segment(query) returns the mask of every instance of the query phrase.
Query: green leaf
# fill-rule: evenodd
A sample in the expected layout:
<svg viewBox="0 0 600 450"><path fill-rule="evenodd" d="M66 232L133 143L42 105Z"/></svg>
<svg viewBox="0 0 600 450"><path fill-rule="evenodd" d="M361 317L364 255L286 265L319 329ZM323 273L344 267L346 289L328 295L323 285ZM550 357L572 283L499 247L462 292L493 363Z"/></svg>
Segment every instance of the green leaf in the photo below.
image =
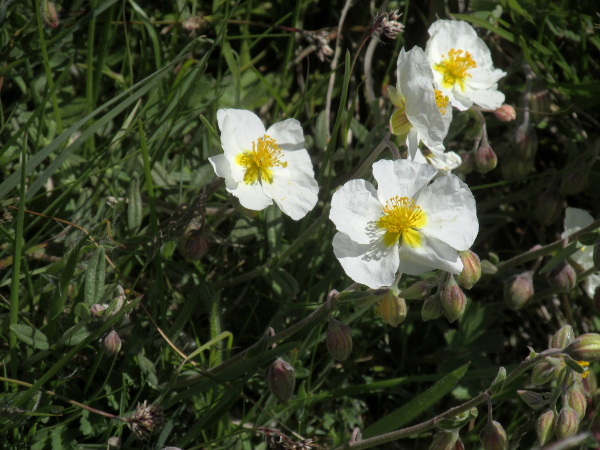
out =
<svg viewBox="0 0 600 450"><path fill-rule="evenodd" d="M89 306L99 301L104 290L105 284L105 249L100 245L93 254L86 269L85 280L84 300L85 304Z"/></svg>
<svg viewBox="0 0 600 450"><path fill-rule="evenodd" d="M127 212L128 226L130 230L137 230L141 224L142 220L142 203L138 176L134 175L128 187L128 203Z"/></svg>
<svg viewBox="0 0 600 450"><path fill-rule="evenodd" d="M402 406L373 424L363 432L363 438L369 438L374 436L392 431L403 426L420 415L422 413L428 410L445 395L451 391L454 387L462 378L466 372L470 363L467 363L444 377L430 388L426 391L411 400Z"/></svg>
<svg viewBox="0 0 600 450"><path fill-rule="evenodd" d="M268 206L265 211L266 232L271 256L276 256L281 253L283 229L283 214L279 207L275 205Z"/></svg>
<svg viewBox="0 0 600 450"><path fill-rule="evenodd" d="M154 363L142 354L140 352L137 356L137 361L140 368L143 374L150 385L150 386L155 387L158 385L158 380Z"/></svg>
<svg viewBox="0 0 600 450"><path fill-rule="evenodd" d="M46 335L40 331L26 325L14 324L9 327L15 334L18 339L35 348L42 350L49 350L49 344Z"/></svg>
<svg viewBox="0 0 600 450"><path fill-rule="evenodd" d="M577 246L577 241L572 242L565 248L552 257L550 261L546 263L539 273L543 274L551 270L560 264L560 263L568 258L579 250Z"/></svg>

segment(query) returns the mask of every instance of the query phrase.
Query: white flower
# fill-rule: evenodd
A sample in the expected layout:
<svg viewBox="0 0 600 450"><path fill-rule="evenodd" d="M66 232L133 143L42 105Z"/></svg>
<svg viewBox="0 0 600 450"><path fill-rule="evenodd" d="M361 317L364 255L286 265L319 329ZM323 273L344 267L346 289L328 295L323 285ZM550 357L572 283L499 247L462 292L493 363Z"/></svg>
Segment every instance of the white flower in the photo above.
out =
<svg viewBox="0 0 600 450"><path fill-rule="evenodd" d="M566 210L564 224L564 231L560 237L566 238L580 229L590 225L594 220L592 216L587 212L578 208L567 207ZM593 246L584 246L578 242L579 250L571 256L571 259L580 266L582 270L588 270L594 266L593 259ZM583 282L583 288L589 297L593 298L596 289L600 284L600 276L597 272L589 275Z"/></svg>
<svg viewBox="0 0 600 450"><path fill-rule="evenodd" d="M228 109L219 109L217 113L218 126L221 132L221 145L225 153L208 158L218 176L225 178L227 191L238 198L242 206L252 210L261 210L272 204L273 199L283 212L296 221L303 217L316 205L318 189L309 155L304 146L303 131L299 122L293 118L274 124L267 131L256 114L246 110Z"/></svg>
<svg viewBox="0 0 600 450"><path fill-rule="evenodd" d="M432 71L422 49L417 46L407 52L402 48L397 61L397 87L388 87L388 93L392 102L397 108L390 119L390 127L393 133L397 135L406 136L406 144L410 159L414 159L419 150L418 146L421 141L428 147L442 153L444 149L443 140L447 135L452 116L452 109L448 102L448 97L443 95L440 90L434 90L434 80Z"/></svg>
<svg viewBox="0 0 600 450"><path fill-rule="evenodd" d="M438 172L433 166L406 160L380 160L373 165L373 173L378 185L377 191L369 182L362 180L351 180L334 193L331 204L330 218L335 224L338 231L333 240L334 252L348 276L357 282L375 288L392 285L397 270L406 273L416 275L432 269L440 269L456 274L461 273L463 266L457 251L470 249L478 232L478 224L474 198L467 185L454 175L448 174L430 182Z"/></svg>
<svg viewBox="0 0 600 450"><path fill-rule="evenodd" d="M467 110L474 103L486 109L494 110L500 107L504 100L504 94L497 90L497 81L507 73L494 68L490 52L483 40L477 36L476 32L468 23L461 21L439 20L432 24L429 30L430 37L427 44L425 52L433 71L436 84L450 99L451 105L461 110Z"/></svg>

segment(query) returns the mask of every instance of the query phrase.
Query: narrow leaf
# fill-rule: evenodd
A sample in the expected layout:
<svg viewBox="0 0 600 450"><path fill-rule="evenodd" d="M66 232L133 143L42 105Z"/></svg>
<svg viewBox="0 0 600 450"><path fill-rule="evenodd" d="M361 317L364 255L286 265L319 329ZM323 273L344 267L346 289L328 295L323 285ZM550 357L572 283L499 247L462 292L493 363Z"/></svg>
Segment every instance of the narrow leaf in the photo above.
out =
<svg viewBox="0 0 600 450"><path fill-rule="evenodd" d="M100 299L104 290L105 268L105 249L101 246L96 249L91 258L86 271L85 279L84 302L88 306L98 302Z"/></svg>
<svg viewBox="0 0 600 450"><path fill-rule="evenodd" d="M25 343L34 347L41 350L49 350L49 344L46 335L40 331L26 325L14 324L9 327L15 334L17 338Z"/></svg>

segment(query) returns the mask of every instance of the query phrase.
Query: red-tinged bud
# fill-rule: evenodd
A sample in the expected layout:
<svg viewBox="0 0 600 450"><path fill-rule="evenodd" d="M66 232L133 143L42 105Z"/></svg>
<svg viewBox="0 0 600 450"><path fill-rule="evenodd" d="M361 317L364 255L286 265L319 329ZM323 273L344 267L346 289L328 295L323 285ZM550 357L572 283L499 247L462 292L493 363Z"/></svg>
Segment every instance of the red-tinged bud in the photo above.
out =
<svg viewBox="0 0 600 450"><path fill-rule="evenodd" d="M407 313L407 306L404 298L398 298L397 291L391 290L380 301L376 308L376 312L384 322L394 327L396 327L405 320Z"/></svg>
<svg viewBox="0 0 600 450"><path fill-rule="evenodd" d="M520 274L515 275L506 282L504 288L504 300L509 308L516 311L522 309L530 300L534 294L533 277L533 271L527 271Z"/></svg>
<svg viewBox="0 0 600 450"><path fill-rule="evenodd" d="M574 409L580 419L584 418L586 412L588 401L586 395L585 395L581 386L574 385L568 389L563 399L563 400L569 406Z"/></svg>
<svg viewBox="0 0 600 450"><path fill-rule="evenodd" d="M515 108L508 104L504 104L498 108L494 111L494 115L495 115L497 119L503 122L510 122L516 120L516 113Z"/></svg>
<svg viewBox="0 0 600 450"><path fill-rule="evenodd" d="M594 333L588 333L579 336L571 343L566 347L565 352L574 359L578 361L585 361L589 362L594 361L600 358L600 334Z"/></svg>
<svg viewBox="0 0 600 450"><path fill-rule="evenodd" d="M457 281L464 289L470 290L477 282L481 276L481 264L480 259L477 254L469 250L459 251L459 256L464 266L462 272L458 276Z"/></svg>
<svg viewBox="0 0 600 450"><path fill-rule="evenodd" d="M557 415L553 409L549 408L541 413L537 421L536 428L537 436L539 445L542 446L551 440L555 432Z"/></svg>
<svg viewBox="0 0 600 450"><path fill-rule="evenodd" d="M109 356L114 356L118 354L121 348L122 342L117 332L113 330L103 337L102 344L102 351Z"/></svg>
<svg viewBox="0 0 600 450"><path fill-rule="evenodd" d="M562 198L555 187L550 187L542 192L536 199L533 212L535 219L542 225L548 226L554 223L562 216L563 202Z"/></svg>
<svg viewBox="0 0 600 450"><path fill-rule="evenodd" d="M418 281L409 287L398 294L402 298L410 300L418 300L423 298L429 295L432 289L436 284L432 282L422 281Z"/></svg>
<svg viewBox="0 0 600 450"><path fill-rule="evenodd" d="M203 258L207 253L209 249L209 242L202 231L192 229L177 241L177 247L182 256L188 260L197 261Z"/></svg>
<svg viewBox="0 0 600 450"><path fill-rule="evenodd" d="M466 152L459 155L462 161L461 165L457 168L455 170L466 175L470 173L474 170L475 166L474 155L472 152Z"/></svg>
<svg viewBox="0 0 600 450"><path fill-rule="evenodd" d="M543 395L536 392L524 390L518 390L517 393L522 400L530 407L535 410L538 410L547 405L549 401L546 395Z"/></svg>
<svg viewBox="0 0 600 450"><path fill-rule="evenodd" d="M295 384L295 375L293 367L291 365L281 358L277 358L269 367L266 372L266 382L271 392L279 401L284 402L288 401L293 395Z"/></svg>
<svg viewBox="0 0 600 450"><path fill-rule="evenodd" d="M452 323L458 319L464 312L466 305L466 298L464 293L456 282L454 275L448 274L446 282L440 287L439 296L442 306L444 314L450 323Z"/></svg>
<svg viewBox="0 0 600 450"><path fill-rule="evenodd" d="M475 154L474 160L475 170L479 173L484 174L494 169L497 165L497 155L489 145L481 145L477 150Z"/></svg>
<svg viewBox="0 0 600 450"><path fill-rule="evenodd" d="M48 27L53 28L58 27L59 23L58 15L56 9L54 2L47 0L43 0L41 7L41 16L43 21Z"/></svg>
<svg viewBox="0 0 600 450"><path fill-rule="evenodd" d="M542 385L547 383L553 379L556 366L550 362L542 362L533 367L531 379L533 384L538 385Z"/></svg>
<svg viewBox="0 0 600 450"><path fill-rule="evenodd" d="M579 163L571 166L563 176L560 187L560 192L564 195L577 195L584 191L588 187L591 165Z"/></svg>
<svg viewBox="0 0 600 450"><path fill-rule="evenodd" d="M576 272L570 264L566 261L562 261L558 265L548 272L547 280L551 288L559 290L559 292L568 292L576 286L577 280Z"/></svg>
<svg viewBox="0 0 600 450"><path fill-rule="evenodd" d="M421 313L422 319L424 321L434 320L438 318L442 315L443 311L442 305L440 299L438 295L434 295L429 297L424 300Z"/></svg>
<svg viewBox="0 0 600 450"><path fill-rule="evenodd" d="M552 339L550 348L557 348L561 349L564 348L572 342L574 341L575 337L573 329L570 325L565 325L556 332Z"/></svg>
<svg viewBox="0 0 600 450"><path fill-rule="evenodd" d="M455 450L460 447L456 446L461 444L457 444L460 442L459 435L457 431L443 431L436 434L433 439L432 443L429 448L429 450Z"/></svg>
<svg viewBox="0 0 600 450"><path fill-rule="evenodd" d="M326 339L326 345L329 352L333 358L339 361L345 361L349 356L352 350L352 331L350 327L330 316Z"/></svg>
<svg viewBox="0 0 600 450"><path fill-rule="evenodd" d="M504 429L500 423L496 421L488 422L486 426L481 432L479 436L484 450L506 450L508 447L508 441L506 433Z"/></svg>
<svg viewBox="0 0 600 450"><path fill-rule="evenodd" d="M515 133L515 151L517 156L521 159L527 161L533 160L537 151L538 145L538 139L534 129L531 125L522 124L517 129Z"/></svg>
<svg viewBox="0 0 600 450"><path fill-rule="evenodd" d="M559 413L556 423L556 434L558 439L561 440L572 436L576 434L578 430L580 419L577 413L574 409L567 405L563 405L563 407Z"/></svg>
<svg viewBox="0 0 600 450"><path fill-rule="evenodd" d="M90 314L93 319L98 319L103 317L106 308L102 305L98 304L92 304L90 307Z"/></svg>

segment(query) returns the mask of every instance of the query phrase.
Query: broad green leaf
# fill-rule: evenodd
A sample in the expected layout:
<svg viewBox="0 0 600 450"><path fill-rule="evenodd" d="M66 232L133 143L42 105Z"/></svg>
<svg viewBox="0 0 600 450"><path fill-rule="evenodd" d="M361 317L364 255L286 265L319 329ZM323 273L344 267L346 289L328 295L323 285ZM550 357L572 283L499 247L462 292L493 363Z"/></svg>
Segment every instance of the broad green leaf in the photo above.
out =
<svg viewBox="0 0 600 450"><path fill-rule="evenodd" d="M90 260L86 270L85 279L84 302L88 306L98 302L103 295L105 284L105 249L100 245L94 252Z"/></svg>
<svg viewBox="0 0 600 450"><path fill-rule="evenodd" d="M401 427L417 417L422 413L428 410L445 395L451 391L454 387L462 378L468 369L469 362L444 377L430 388L391 413L385 416L366 429L363 433L363 437L367 438L392 431Z"/></svg>
<svg viewBox="0 0 600 450"><path fill-rule="evenodd" d="M40 331L26 325L18 324L14 324L9 327L15 334L18 339L35 348L42 350L49 350L49 344L46 335Z"/></svg>

